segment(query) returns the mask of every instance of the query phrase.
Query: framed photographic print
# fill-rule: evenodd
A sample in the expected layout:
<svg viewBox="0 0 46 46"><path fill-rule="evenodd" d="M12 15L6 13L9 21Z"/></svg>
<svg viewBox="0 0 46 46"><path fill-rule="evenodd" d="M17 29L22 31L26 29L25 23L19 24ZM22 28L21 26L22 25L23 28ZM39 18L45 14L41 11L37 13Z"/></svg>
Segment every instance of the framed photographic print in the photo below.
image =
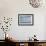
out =
<svg viewBox="0 0 46 46"><path fill-rule="evenodd" d="M34 15L32 14L18 14L18 25L21 26L32 26L34 23Z"/></svg>

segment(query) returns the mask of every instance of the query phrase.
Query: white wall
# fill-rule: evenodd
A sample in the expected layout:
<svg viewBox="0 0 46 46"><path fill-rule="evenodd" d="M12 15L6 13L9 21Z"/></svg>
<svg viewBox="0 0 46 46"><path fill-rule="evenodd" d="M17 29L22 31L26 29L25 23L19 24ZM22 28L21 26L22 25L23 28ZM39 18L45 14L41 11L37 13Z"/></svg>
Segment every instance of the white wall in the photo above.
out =
<svg viewBox="0 0 46 46"><path fill-rule="evenodd" d="M36 8L31 7L31 5L30 5L28 0L0 0L0 15L1 17L5 16L8 17L12 17L13 19L12 25L10 31L8 31L14 38L15 36L17 40L26 40L30 37L31 37L35 34L36 34L38 39L41 40L42 40L46 39L45 36L46 32L45 34L45 18L46 12L45 14L46 10L45 5L44 7ZM34 25L32 26L18 26L18 14L27 14L25 13L30 14L34 14ZM2 39L2 36L0 36L0 39ZM1 32L2 32L2 31L1 30ZM1 33L0 32L0 34L1 34Z"/></svg>

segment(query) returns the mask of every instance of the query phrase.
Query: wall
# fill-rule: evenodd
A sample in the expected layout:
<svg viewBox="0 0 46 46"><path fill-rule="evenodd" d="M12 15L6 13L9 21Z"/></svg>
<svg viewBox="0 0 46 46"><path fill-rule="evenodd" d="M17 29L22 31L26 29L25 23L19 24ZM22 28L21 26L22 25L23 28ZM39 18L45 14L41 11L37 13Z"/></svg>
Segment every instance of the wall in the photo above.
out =
<svg viewBox="0 0 46 46"><path fill-rule="evenodd" d="M28 0L0 0L0 18L5 16L8 17L12 17L13 19L12 25L10 31L7 32L11 34L9 35L11 35L17 39L15 40L26 40L30 38L28 37L32 37L35 33L36 34L38 39L40 40L44 40L45 38L45 33L46 35L45 30L45 18L46 12L45 14L46 10L46 6L45 6L38 8L34 8L30 6L32 5L30 5ZM34 25L32 26L18 26L18 14L27 14L25 13L30 14L34 14ZM1 31L0 35L2 35L1 33L5 34ZM0 37L1 40L2 38L5 39L1 36Z"/></svg>

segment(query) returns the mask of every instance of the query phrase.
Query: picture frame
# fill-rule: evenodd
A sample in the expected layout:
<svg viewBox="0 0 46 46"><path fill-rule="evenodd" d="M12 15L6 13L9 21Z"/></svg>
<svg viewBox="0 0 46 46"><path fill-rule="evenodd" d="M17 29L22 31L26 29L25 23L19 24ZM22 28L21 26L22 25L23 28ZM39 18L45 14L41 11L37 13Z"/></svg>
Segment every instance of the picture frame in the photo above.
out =
<svg viewBox="0 0 46 46"><path fill-rule="evenodd" d="M34 14L18 14L18 26L33 26L34 24Z"/></svg>

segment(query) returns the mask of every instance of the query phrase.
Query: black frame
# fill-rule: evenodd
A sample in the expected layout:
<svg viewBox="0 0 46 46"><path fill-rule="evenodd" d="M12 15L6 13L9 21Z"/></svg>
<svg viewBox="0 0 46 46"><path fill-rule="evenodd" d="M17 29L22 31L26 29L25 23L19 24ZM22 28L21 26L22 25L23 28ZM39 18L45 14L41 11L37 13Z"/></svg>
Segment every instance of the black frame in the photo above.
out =
<svg viewBox="0 0 46 46"><path fill-rule="evenodd" d="M33 26L34 24L34 14L18 14L18 26ZM19 23L20 19L19 21L19 16L23 16L21 15L26 16L24 15L28 16L26 15L32 16L32 24L27 24L25 23L26 24L21 24Z"/></svg>

